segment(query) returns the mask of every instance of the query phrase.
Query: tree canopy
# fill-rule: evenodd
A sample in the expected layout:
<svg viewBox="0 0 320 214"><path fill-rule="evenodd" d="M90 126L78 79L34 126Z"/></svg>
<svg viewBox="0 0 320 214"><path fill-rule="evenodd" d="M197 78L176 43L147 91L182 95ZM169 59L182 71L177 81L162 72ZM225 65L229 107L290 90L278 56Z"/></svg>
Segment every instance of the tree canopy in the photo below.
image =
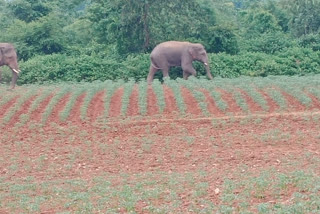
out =
<svg viewBox="0 0 320 214"><path fill-rule="evenodd" d="M320 0L187 0L183 1L171 0L74 0L67 1L57 0L0 0L0 27L3 32L0 36L0 42L11 42L16 46L22 65L27 67L39 63L40 59L60 60L64 57L71 59L86 59L88 71L93 73L95 66L109 65L127 71L120 77L125 77L129 72L140 73L134 69L144 69L143 74L132 77L138 79L145 75L148 60L147 55L158 43L169 40L179 40L203 43L208 53L230 55L230 57L253 53L269 54L274 56L290 49L295 49L298 53L303 47L315 52L319 51L320 4ZM96 64L89 62L88 57L94 57ZM104 78L118 78L118 75L112 75ZM247 72L237 69L239 74ZM63 57L54 57L55 54ZM224 75L219 71L218 75ZM98 75L94 79L100 79Z"/></svg>

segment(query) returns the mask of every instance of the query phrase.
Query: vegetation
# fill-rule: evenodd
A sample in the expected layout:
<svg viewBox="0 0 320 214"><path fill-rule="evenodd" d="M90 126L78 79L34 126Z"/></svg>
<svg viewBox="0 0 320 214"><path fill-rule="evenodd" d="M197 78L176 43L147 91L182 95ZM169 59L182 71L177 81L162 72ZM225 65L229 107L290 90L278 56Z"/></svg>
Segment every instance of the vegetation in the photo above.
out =
<svg viewBox="0 0 320 214"><path fill-rule="evenodd" d="M198 116L208 117L213 116L218 112L212 111L212 104L220 111L220 114L232 114L236 111L241 114L259 114L268 113L271 111L284 112L289 110L298 103L300 106L297 111L314 109L317 104L316 100L320 98L320 91L318 86L320 81L320 75L312 75L303 77L274 76L264 77L242 77L229 79L225 78L215 78L215 85L209 80L203 78L199 79L192 77L188 80L179 78L176 80L166 79L162 85L159 80L155 80L150 87L145 80L140 80L137 84L133 79L126 82L122 80L116 81L107 80L104 82L97 81L93 83L65 83L47 86L43 86L31 85L14 93L6 92L0 100L0 106L5 109L9 107L3 114L4 115L2 125L6 125L12 120L13 116L19 112L22 105L29 105L28 110L19 117L18 121L22 126L32 119L31 114L36 113L41 113L41 122L44 126L53 116L58 118L55 122L65 122L69 121L71 113L77 103L78 112L73 120L80 121L93 121L87 114L92 111L91 106L95 96L99 94L99 100L101 107L101 112L94 113L101 116L97 120L106 120L120 116L124 118L128 116L128 109L133 107L129 103L138 106L137 114L146 116L150 106L148 105L154 105L158 110L157 114L161 115L164 114L166 108L173 108L167 105L176 106L177 115L183 117L191 113L189 108L201 110ZM151 95L155 97L156 103L147 102ZM195 101L191 104L185 102L189 97L193 97ZM40 105L44 105L42 112L35 112ZM137 100L131 100L133 92L137 95ZM289 99L294 99L296 103L289 103Z"/></svg>
<svg viewBox="0 0 320 214"><path fill-rule="evenodd" d="M11 42L16 46L20 61L20 66L23 71L19 79L19 84L24 84L67 81L86 82L124 79L125 81L132 79L138 81L146 78L149 67L149 53L155 45L163 41L172 40L184 40L203 43L209 53L211 71L213 75L223 77L285 75L303 75L320 72L320 35L319 31L320 21L320 0L295 1L281 0L221 0L187 0L183 2L175 0L155 1L157 0L141 1L110 0L104 1L76 0L65 2L55 0L51 1L29 0L14 0L10 1L0 0L0 27L4 33L0 35L0 42ZM181 77L181 69L173 68L171 74L171 78ZM202 64L196 63L195 65L201 76L205 74ZM9 69L6 69L4 76L5 81L10 81ZM162 76L160 72L157 76L162 81Z"/></svg>
<svg viewBox="0 0 320 214"><path fill-rule="evenodd" d="M49 211L59 213L77 212L98 213L146 213L187 213L319 213L320 202L319 191L319 166L320 160L318 156L320 121L319 109L320 105L320 74L301 77L275 76L263 77L216 78L215 84L203 78L197 79L192 77L188 80L179 79L175 80L165 79L164 84L157 80L149 87L145 80L126 82L122 80L88 83L64 83L45 85L25 85L8 92L3 85L0 90L4 94L0 98L0 135L1 154L0 199L0 212L13 213L39 213ZM151 89L156 95L157 102L149 103ZM139 114L132 117L127 111L132 108ZM139 94L132 99L133 92ZM193 102L187 99L194 96ZM198 113L193 112L197 107ZM173 113L172 106L176 106Z"/></svg>
<svg viewBox="0 0 320 214"><path fill-rule="evenodd" d="M22 86L7 92L6 86L0 85L0 213L248 213L320 213L319 147L320 113L320 0L139 0L69 0L0 0L0 42L12 42L16 47L22 72L18 80ZM200 75L183 80L180 68L171 68L170 79L163 79L160 71L150 86L146 81L149 66L149 53L156 44L168 40L184 40L203 43L209 53L210 67L215 81L206 80L202 63L195 62L194 66ZM7 83L12 78L9 69L5 67L3 77Z"/></svg>

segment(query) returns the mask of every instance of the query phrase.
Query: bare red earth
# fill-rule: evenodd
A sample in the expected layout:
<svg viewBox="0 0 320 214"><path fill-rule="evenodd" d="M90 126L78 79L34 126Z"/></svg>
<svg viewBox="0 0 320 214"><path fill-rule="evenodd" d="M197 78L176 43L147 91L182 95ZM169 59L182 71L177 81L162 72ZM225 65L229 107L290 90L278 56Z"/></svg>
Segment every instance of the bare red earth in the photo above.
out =
<svg viewBox="0 0 320 214"><path fill-rule="evenodd" d="M123 88L119 88L119 89L115 91L115 92L111 98L109 110L109 117L113 117L120 116L121 110L122 100L122 96L124 92L124 90Z"/></svg>
<svg viewBox="0 0 320 214"><path fill-rule="evenodd" d="M203 89L200 89L200 91L204 94L206 98L207 108L209 112L213 115L217 116L221 116L225 115L216 105L216 103L212 97L209 93L209 92Z"/></svg>
<svg viewBox="0 0 320 214"><path fill-rule="evenodd" d="M37 95L30 97L28 100L23 103L20 109L16 112L7 125L9 126L7 127L13 127L15 123L19 121L20 115L28 113L28 110L30 106L34 100L37 96Z"/></svg>
<svg viewBox="0 0 320 214"><path fill-rule="evenodd" d="M187 111L187 113L189 113L193 115L200 115L202 114L202 110L200 109L198 101L194 98L193 94L186 88L185 87L181 87L181 93L185 103Z"/></svg>
<svg viewBox="0 0 320 214"><path fill-rule="evenodd" d="M80 109L86 94L79 96L73 108L69 119L75 122L72 126L60 123L59 115L70 98L70 94L65 95L56 105L48 121L58 122L59 125L48 124L38 129L31 129L31 123L16 130L0 126L0 140L2 147L0 151L0 175L3 181L10 183L20 182L32 178L32 182L81 180L90 183L98 178L111 177L113 186L122 186L125 179L126 185L134 185L140 175L162 173L168 175L203 172L202 178L193 178L197 182L201 182L208 185L200 199L220 205L225 201L215 192L216 187L223 191L225 180L236 180L247 174L258 174L266 170L284 173L296 170L298 166L307 168L311 165L318 174L320 169L313 158L320 155L319 137L320 121L306 119L305 113L310 117L319 116L320 112L309 112L291 96L284 95L291 107L289 112L279 114L275 112L280 108L263 90L259 91L268 103L269 113L245 115L235 101L231 94L223 90L219 90L223 99L229 106L227 112L236 113L230 117L218 109L208 91L203 91L206 98L208 109L212 116L204 118L196 100L186 88L181 90L187 109L194 117L175 117L178 110L172 90L164 85L163 89L165 95L166 109L159 119L156 97L151 87L148 88L148 116L139 121L129 118L125 120L93 123L99 116L103 115L105 91L98 92L91 101L87 112L91 122L80 123ZM109 111L109 117L119 117L124 89L120 88L112 95ZM188 213L194 189L186 187L177 196L181 202L180 207L181 213ZM128 116L138 115L138 92L136 86L130 98ZM53 93L41 103L31 116L35 122L39 121L44 110L52 98ZM260 112L261 108L246 93L242 92L252 113ZM258 203L270 203L273 199L271 194L260 198L255 196L249 205L255 208ZM39 213L58 213L68 209L58 203L55 208L41 207ZM0 120L19 98L15 97L0 109ZM138 213L145 213L146 202L142 200L136 203L134 211ZM23 105L22 109L14 116L15 120L29 108L34 97ZM160 197L153 199L159 204L171 203L163 191ZM320 101L311 95L315 109L320 106ZM288 186L287 190L289 199L295 189ZM169 184L159 178L160 188ZM118 212L126 213L125 208L119 208ZM212 123L217 118L217 124ZM69 212L76 211L69 208ZM241 205L232 204L236 207Z"/></svg>
<svg viewBox="0 0 320 214"><path fill-rule="evenodd" d="M278 105L273 99L269 97L267 93L263 90L257 90L263 97L266 101L267 102L268 110L269 113L277 111L280 107Z"/></svg>
<svg viewBox="0 0 320 214"><path fill-rule="evenodd" d="M19 97L20 96L15 96L17 97L12 98L10 101L3 105L0 109L0 118L1 118L5 115L7 111L9 111L10 108L14 105L16 101Z"/></svg>
<svg viewBox="0 0 320 214"><path fill-rule="evenodd" d="M104 90L95 94L95 95L92 99L87 110L87 114L90 119L91 122L96 121L96 120L99 116L103 115L104 109L104 100L105 92Z"/></svg>
<svg viewBox="0 0 320 214"><path fill-rule="evenodd" d="M68 121L72 121L74 123L78 124L84 122L81 119L81 106L86 95L86 93L81 94L78 98L77 98L73 107L71 111L69 116Z"/></svg>
<svg viewBox="0 0 320 214"><path fill-rule="evenodd" d="M138 97L138 89L137 85L135 85L132 91L132 94L130 96L130 100L127 112L128 117L129 116L135 116L139 115Z"/></svg>
<svg viewBox="0 0 320 214"><path fill-rule="evenodd" d="M65 108L66 104L68 101L71 95L71 93L67 93L69 94L64 95L55 106L51 114L48 119L47 123L55 122L56 123L60 123L60 120L59 113Z"/></svg>
<svg viewBox="0 0 320 214"><path fill-rule="evenodd" d="M303 111L307 110L307 107L305 106L294 97L291 95L283 91L281 91L281 92L286 100L288 101L288 106L287 110L290 111Z"/></svg>
<svg viewBox="0 0 320 214"><path fill-rule="evenodd" d="M305 92L306 95L311 98L312 102L311 110L312 109L320 109L320 103L319 99L309 92Z"/></svg>
<svg viewBox="0 0 320 214"><path fill-rule="evenodd" d="M217 89L217 91L221 93L221 97L228 105L227 111L230 112L237 114L241 113L242 111L241 109L237 104L231 93L230 93L226 91L221 89Z"/></svg>
<svg viewBox="0 0 320 214"><path fill-rule="evenodd" d="M41 121L41 117L45 110L45 109L51 100L54 95L54 93L53 93L47 97L41 102L37 108L38 109L36 109L30 113L30 120L33 121Z"/></svg>
<svg viewBox="0 0 320 214"><path fill-rule="evenodd" d="M147 115L150 116L155 115L159 113L159 108L157 103L157 99L156 95L153 90L151 86L148 87L147 96L147 104L148 102L147 109Z"/></svg>
<svg viewBox="0 0 320 214"><path fill-rule="evenodd" d="M35 167L28 170L20 168L8 178L23 177L27 175L41 180L47 176L46 167L58 167L68 161L75 148L81 151L87 151L89 146L82 142L87 139L96 142L104 142L108 147L113 149L101 150L100 145L95 143L90 145L91 156L90 162L86 156L78 156L72 169L57 168L51 173L52 178L89 178L105 172L112 173L135 173L151 171L178 172L184 172L198 170L215 171L207 178L219 183L234 169L246 164L253 171L266 167L284 168L289 166L280 164L283 158L294 161L298 157L303 157L306 151L315 154L319 151L318 137L313 134L317 132L318 127L312 127L313 122L302 119L297 119L296 115L282 116L270 116L266 115L259 124L253 123L244 124L240 121L232 121L226 118L227 124L223 127L213 127L210 118L197 120L188 119L184 120L158 120L148 123L113 123L108 125L114 128L108 131L87 124L83 124L72 128L73 138L65 141L65 135L57 135L57 130L48 126L44 130L46 136L38 135L38 141L34 137L35 132L31 133L27 126L19 129L19 137L27 139L33 135L33 140L27 143L33 149L24 154L16 144L14 140L7 142L12 153L21 152L21 159L17 163L29 162L30 166L38 164L31 161L46 153L47 158L44 162L43 170L39 171ZM257 140L257 136L263 136L267 131L277 129L282 132L290 134L288 139L275 141L271 138ZM149 136L154 143L146 151L141 145L141 141L132 139L137 136ZM10 159L1 164L0 173L5 173L5 169L9 167ZM51 145L44 143L47 136L55 136L55 143ZM197 136L196 140L191 144L186 143L184 136ZM304 142L297 133L303 133L308 140ZM96 135L79 136L83 131ZM168 147L166 139L169 135L172 143ZM199 135L198 129L205 130L205 135ZM237 133L239 138L233 138L231 133ZM182 135L181 130L185 130L185 135ZM157 129L149 129L150 125ZM67 127L64 131L68 133ZM8 135L12 131L8 130ZM214 141L209 139L214 137ZM115 149L120 152L115 153ZM215 154L214 159L211 154Z"/></svg>
<svg viewBox="0 0 320 214"><path fill-rule="evenodd" d="M255 102L251 96L250 96L244 91L240 89L238 89L244 97L249 108L249 111L252 113L261 112L263 111L262 107Z"/></svg>
<svg viewBox="0 0 320 214"><path fill-rule="evenodd" d="M165 98L166 105L164 110L164 114L168 115L169 114L177 114L175 113L179 112L174 95L171 89L167 86L163 85L164 94Z"/></svg>

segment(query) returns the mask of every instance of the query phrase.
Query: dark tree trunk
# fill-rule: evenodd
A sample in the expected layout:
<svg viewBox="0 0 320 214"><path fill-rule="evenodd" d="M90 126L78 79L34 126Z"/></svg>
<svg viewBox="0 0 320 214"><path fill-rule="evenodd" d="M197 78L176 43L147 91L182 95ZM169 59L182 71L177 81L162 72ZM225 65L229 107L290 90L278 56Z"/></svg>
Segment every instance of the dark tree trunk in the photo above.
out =
<svg viewBox="0 0 320 214"><path fill-rule="evenodd" d="M150 35L148 19L149 11L149 4L147 3L145 3L143 13L143 19L144 41L143 50L146 51L148 49L150 40Z"/></svg>

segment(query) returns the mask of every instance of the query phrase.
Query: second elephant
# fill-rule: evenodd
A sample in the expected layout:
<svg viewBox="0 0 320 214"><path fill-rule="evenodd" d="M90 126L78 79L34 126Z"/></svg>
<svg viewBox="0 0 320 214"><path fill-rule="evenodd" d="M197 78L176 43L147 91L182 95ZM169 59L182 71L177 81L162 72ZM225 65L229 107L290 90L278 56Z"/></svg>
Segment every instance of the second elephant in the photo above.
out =
<svg viewBox="0 0 320 214"><path fill-rule="evenodd" d="M18 76L19 73L21 72L18 65L17 59L17 55L15 49L13 45L9 43L0 43L0 67L5 65L9 67L12 71L12 85L11 89L14 89L15 87ZM1 73L1 68L0 70L0 83L2 78Z"/></svg>
<svg viewBox="0 0 320 214"><path fill-rule="evenodd" d="M207 54L202 44L196 43L184 42L176 41L169 41L158 44L151 53L150 57L151 63L149 73L147 79L148 83L151 83L155 74L158 70L162 70L164 78L169 76L169 68L173 66L181 66L183 71L183 78L186 79L191 75L196 75L196 70L193 68L192 63L194 61L200 61L205 65L208 78L213 80L213 78L210 72Z"/></svg>

